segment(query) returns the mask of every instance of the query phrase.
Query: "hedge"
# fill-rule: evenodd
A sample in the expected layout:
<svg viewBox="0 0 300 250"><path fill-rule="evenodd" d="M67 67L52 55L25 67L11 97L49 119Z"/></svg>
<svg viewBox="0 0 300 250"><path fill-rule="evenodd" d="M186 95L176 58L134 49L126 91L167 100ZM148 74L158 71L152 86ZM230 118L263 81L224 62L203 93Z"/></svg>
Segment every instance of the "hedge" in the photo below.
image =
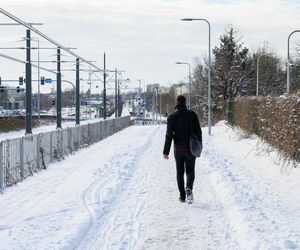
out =
<svg viewBox="0 0 300 250"><path fill-rule="evenodd" d="M279 150L280 153L287 159L291 159L300 162L300 91L298 94L286 96L274 97L269 96L267 97L246 97L238 98L234 103L234 124L249 134L256 134L263 140L273 147Z"/></svg>

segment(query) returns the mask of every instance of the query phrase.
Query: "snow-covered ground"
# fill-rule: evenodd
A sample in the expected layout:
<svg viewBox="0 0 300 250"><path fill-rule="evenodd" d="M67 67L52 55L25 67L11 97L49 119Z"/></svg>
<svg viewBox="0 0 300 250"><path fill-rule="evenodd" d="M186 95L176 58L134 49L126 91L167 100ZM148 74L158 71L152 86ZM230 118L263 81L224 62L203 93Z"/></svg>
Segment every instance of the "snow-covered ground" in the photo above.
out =
<svg viewBox="0 0 300 250"><path fill-rule="evenodd" d="M10 139L17 138L21 137L25 135L25 127L24 129L16 130L17 131L6 132L0 133L0 141ZM54 123L53 124L40 126L35 128L32 128L32 134L38 134L43 132L47 132L51 131L56 130L58 124ZM74 127L76 122L74 121L66 120L62 120L62 128L73 127ZM99 118L95 119L89 120L84 120L80 121L80 125L84 125L85 124L98 122L103 120L103 118ZM106 119L112 119L115 117L109 117Z"/></svg>
<svg viewBox="0 0 300 250"><path fill-rule="evenodd" d="M6 140L9 139L17 138L21 137L25 135L25 129L26 128L18 130L9 132L0 132L0 141ZM41 127L32 128L32 133L34 134L38 134L44 132L52 131L56 129L57 125L56 122L52 124L40 126ZM89 115L85 116L85 115L81 118L80 123L81 125L91 123L98 122L103 120L103 118L95 118L92 116L89 120ZM76 121L71 120L62 120L62 128L71 127L75 126ZM129 112L127 107L124 107L122 114L123 118L125 116L130 116ZM114 112L111 116L106 118L107 119L112 119L116 118Z"/></svg>
<svg viewBox="0 0 300 250"><path fill-rule="evenodd" d="M194 190L195 202L191 205L179 203L176 182L176 175L173 154L168 161L163 159L162 152L166 125L132 126L57 163L14 187L6 189L0 196L0 249L225 249L300 249L300 167L293 169L289 175L281 173L281 167L276 164L276 153L264 154L256 137L245 139L221 122L212 129L212 136L207 136L207 129L203 128L204 148L202 156L196 161L196 176Z"/></svg>

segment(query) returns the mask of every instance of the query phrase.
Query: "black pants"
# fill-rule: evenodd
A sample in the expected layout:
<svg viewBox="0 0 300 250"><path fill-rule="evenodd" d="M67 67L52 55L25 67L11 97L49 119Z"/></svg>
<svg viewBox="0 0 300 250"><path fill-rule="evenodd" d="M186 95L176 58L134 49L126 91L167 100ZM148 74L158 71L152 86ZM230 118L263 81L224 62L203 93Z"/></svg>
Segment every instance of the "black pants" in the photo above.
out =
<svg viewBox="0 0 300 250"><path fill-rule="evenodd" d="M187 180L186 187L192 190L195 177L195 160L196 158L189 152L177 152L175 151L174 155L175 155L177 174L177 181L178 187L180 194L181 199L185 199L186 198L184 180L184 172L186 171Z"/></svg>

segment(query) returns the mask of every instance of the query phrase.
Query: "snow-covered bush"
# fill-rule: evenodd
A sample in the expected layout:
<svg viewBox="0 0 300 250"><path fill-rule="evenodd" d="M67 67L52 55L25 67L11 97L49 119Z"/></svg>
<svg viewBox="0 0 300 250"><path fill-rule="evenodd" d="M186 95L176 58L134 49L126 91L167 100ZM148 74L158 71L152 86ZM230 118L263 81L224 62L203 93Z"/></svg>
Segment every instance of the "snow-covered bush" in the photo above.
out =
<svg viewBox="0 0 300 250"><path fill-rule="evenodd" d="M234 124L242 129L247 133L251 134L252 133L256 134L263 140L273 147L278 149L286 160L291 159L300 162L300 97L300 91L298 94L287 96L273 97L269 96L256 98L252 97L245 97L237 99L234 104Z"/></svg>

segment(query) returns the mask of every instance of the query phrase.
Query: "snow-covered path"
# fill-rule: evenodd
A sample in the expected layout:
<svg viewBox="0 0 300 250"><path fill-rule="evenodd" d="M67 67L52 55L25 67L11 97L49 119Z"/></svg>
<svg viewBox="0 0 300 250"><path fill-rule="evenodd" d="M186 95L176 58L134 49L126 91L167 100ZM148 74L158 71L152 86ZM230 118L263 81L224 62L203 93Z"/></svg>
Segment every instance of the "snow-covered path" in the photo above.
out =
<svg viewBox="0 0 300 250"><path fill-rule="evenodd" d="M47 170L35 175L0 195L0 249L300 249L300 199L298 193L300 181L300 168L294 169L289 176L280 174L280 167L272 163L272 155L258 156L254 150L257 146L257 138L241 139L222 123L213 128L213 135L209 138L204 128L204 153L196 163L196 177L194 189L195 202L191 205L179 203L176 182L176 175L173 155L168 162L161 157L165 131L164 125L140 126L132 126L88 148L82 150L59 163L54 164Z"/></svg>

